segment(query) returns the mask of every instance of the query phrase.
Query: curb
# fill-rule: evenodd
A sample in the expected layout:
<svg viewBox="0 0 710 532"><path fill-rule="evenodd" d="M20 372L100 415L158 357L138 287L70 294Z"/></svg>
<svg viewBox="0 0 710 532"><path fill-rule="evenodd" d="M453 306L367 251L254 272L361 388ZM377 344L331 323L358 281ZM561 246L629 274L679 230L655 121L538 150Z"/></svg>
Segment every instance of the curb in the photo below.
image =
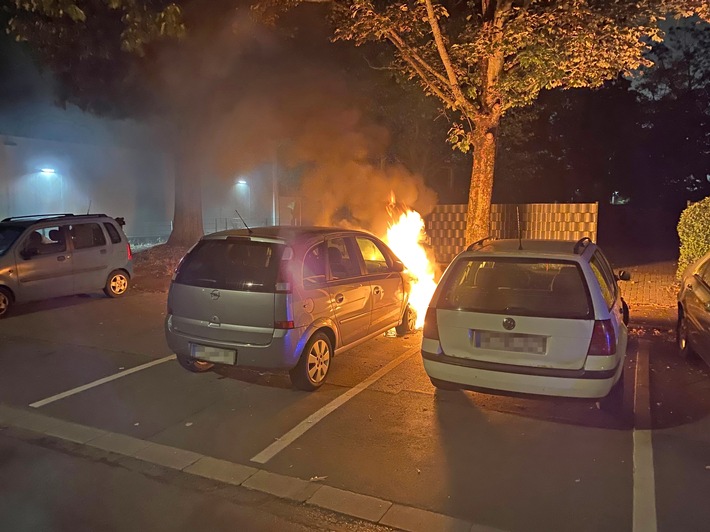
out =
<svg viewBox="0 0 710 532"><path fill-rule="evenodd" d="M0 404L0 425L14 427L82 445L89 446L215 481L265 493L283 499L306 504L355 518L410 532L427 532L433 530L444 530L454 532L504 532L499 529L473 523L442 514L403 505L394 502L336 488L317 482L287 476L189 451L91 427Z"/></svg>

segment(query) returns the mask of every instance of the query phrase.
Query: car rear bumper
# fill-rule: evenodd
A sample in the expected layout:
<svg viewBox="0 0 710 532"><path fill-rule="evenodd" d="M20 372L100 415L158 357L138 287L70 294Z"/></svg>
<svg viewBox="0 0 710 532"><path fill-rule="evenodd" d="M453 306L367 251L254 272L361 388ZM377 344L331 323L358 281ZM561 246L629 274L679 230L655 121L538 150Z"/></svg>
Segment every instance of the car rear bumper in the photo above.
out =
<svg viewBox="0 0 710 532"><path fill-rule="evenodd" d="M422 351L423 363L426 372L432 379L456 384L479 391L504 392L516 394L528 394L580 398L600 398L606 396L620 376L623 367L620 363L614 370L594 371L583 370L577 371L541 370L537 368L511 368L502 364L498 369L477 367L468 361Z"/></svg>
<svg viewBox="0 0 710 532"><path fill-rule="evenodd" d="M236 350L236 366L278 369L292 369L297 363L301 348L299 344L303 331L302 329L276 330L271 342L265 345L251 345L213 341L206 338L192 337L175 332L172 328L168 317L165 324L165 334L168 345L174 353L185 356L191 356L191 343L230 350Z"/></svg>

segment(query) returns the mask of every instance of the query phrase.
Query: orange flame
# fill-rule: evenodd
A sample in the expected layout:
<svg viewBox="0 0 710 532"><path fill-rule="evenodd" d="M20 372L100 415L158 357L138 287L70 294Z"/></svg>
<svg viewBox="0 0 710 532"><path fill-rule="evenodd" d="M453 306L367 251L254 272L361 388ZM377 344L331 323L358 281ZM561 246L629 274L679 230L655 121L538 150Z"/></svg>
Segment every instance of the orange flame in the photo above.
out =
<svg viewBox="0 0 710 532"><path fill-rule="evenodd" d="M400 259L413 278L409 302L417 314L417 328L423 326L426 310L436 287L434 264L430 261L426 251L422 244L426 237L424 221L418 212L405 208L397 220L394 215L395 207L394 196L393 194L388 210L394 221L390 226L384 239L387 244Z"/></svg>

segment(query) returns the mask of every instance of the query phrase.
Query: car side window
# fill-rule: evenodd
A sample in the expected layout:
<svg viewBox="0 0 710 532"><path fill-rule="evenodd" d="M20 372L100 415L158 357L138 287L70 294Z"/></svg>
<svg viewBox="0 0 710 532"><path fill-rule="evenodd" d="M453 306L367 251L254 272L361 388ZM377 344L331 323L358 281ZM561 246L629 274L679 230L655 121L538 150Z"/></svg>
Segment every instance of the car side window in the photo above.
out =
<svg viewBox="0 0 710 532"><path fill-rule="evenodd" d="M323 284L326 279L326 261L325 257L326 251L325 243L319 243L308 251L304 257L303 268L303 284L305 289L314 288Z"/></svg>
<svg viewBox="0 0 710 532"><path fill-rule="evenodd" d="M595 252L590 261L590 265L600 287L604 299L608 308L612 307L616 298L616 285L613 276L610 280L609 275L608 268L604 268L604 266L600 259L598 252Z"/></svg>
<svg viewBox="0 0 710 532"><path fill-rule="evenodd" d="M117 229L112 223L108 222L104 222L104 226L107 232L112 243L116 244L121 242L121 237Z"/></svg>
<svg viewBox="0 0 710 532"><path fill-rule="evenodd" d="M48 255L65 252L66 250L66 239L64 229L59 226L49 226L34 229L25 244L24 248L24 252L30 255Z"/></svg>
<svg viewBox="0 0 710 532"><path fill-rule="evenodd" d="M363 237L356 237L356 242L364 261L366 273L371 274L386 273L390 271L390 266L388 263L387 259L382 251L373 240Z"/></svg>
<svg viewBox="0 0 710 532"><path fill-rule="evenodd" d="M75 249L83 249L102 246L106 245L106 239L100 225L97 223L82 223L70 225L70 231L69 229L73 244Z"/></svg>
<svg viewBox="0 0 710 532"><path fill-rule="evenodd" d="M361 274L359 263L358 252L352 238L342 237L329 239L327 242L327 262L331 280L347 279L360 276Z"/></svg>

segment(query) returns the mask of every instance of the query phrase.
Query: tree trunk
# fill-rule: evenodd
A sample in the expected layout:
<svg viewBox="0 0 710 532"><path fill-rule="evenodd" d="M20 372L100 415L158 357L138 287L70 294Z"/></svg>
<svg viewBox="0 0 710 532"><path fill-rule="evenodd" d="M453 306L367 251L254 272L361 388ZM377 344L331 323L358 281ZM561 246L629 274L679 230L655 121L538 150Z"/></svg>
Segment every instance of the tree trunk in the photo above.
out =
<svg viewBox="0 0 710 532"><path fill-rule="evenodd" d="M175 156L175 202L172 231L167 242L168 245L187 247L192 245L203 236L201 176L199 165L191 156Z"/></svg>
<svg viewBox="0 0 710 532"><path fill-rule="evenodd" d="M472 133L473 157L472 172L467 211L466 238L467 245L484 238L490 236L491 203L492 195L497 137L496 138L499 119L492 118L488 120L476 120L475 128Z"/></svg>

